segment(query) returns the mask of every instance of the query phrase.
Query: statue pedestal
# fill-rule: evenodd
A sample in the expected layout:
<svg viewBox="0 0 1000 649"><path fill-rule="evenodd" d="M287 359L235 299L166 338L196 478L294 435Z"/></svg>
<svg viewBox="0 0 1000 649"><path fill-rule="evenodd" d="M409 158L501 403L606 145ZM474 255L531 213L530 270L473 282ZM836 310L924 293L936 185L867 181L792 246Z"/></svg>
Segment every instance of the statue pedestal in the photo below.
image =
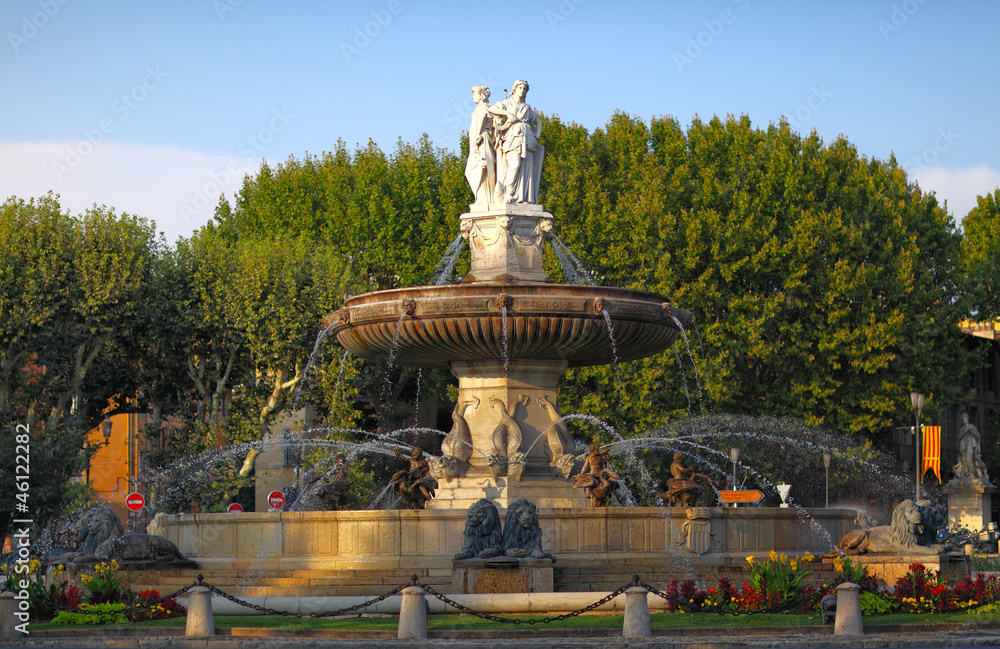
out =
<svg viewBox="0 0 1000 649"><path fill-rule="evenodd" d="M955 478L944 486L943 491L948 495L948 524L951 529L964 528L974 531L983 530L991 521L991 495L997 491L997 487L987 480L961 479Z"/></svg>
<svg viewBox="0 0 1000 649"><path fill-rule="evenodd" d="M496 479L477 471L470 471L469 475L449 481L439 480L439 486L434 499L425 504L426 509L467 509L480 499L485 498L491 500L499 509L504 510L515 500L524 497L543 509L558 508L589 508L589 502L583 489L574 488L571 483L558 477L544 476L522 476L521 481L512 481L507 476Z"/></svg>
<svg viewBox="0 0 1000 649"><path fill-rule="evenodd" d="M552 282L541 266L545 238L552 228L552 215L536 204L499 204L465 213L460 218L462 233L469 240L471 267L463 282L499 281L522 282Z"/></svg>
<svg viewBox="0 0 1000 649"><path fill-rule="evenodd" d="M526 593L535 592L554 592L554 584L552 559L521 559L503 556L489 559L477 559L457 560L453 562L452 575L453 592L465 594Z"/></svg>

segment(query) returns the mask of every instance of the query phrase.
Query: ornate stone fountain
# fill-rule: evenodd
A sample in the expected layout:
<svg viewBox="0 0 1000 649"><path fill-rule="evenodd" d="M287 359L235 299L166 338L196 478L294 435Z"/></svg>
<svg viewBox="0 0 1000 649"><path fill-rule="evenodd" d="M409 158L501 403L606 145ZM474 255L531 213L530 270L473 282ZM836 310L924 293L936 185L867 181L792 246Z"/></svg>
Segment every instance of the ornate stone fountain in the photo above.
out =
<svg viewBox="0 0 1000 649"><path fill-rule="evenodd" d="M460 219L462 236L470 243L471 268L461 284L377 291L350 298L327 322L342 347L364 358L391 357L396 364L450 369L459 379L459 393L451 438L443 442L444 455L431 463L441 487L427 508L467 508L484 496L502 507L522 496L545 508L587 506L586 495L568 480L581 459L558 410L557 381L568 367L610 364L660 353L676 341L692 315L671 305L668 298L641 290L555 283L542 268L544 242L553 236L553 216L537 203L537 178L541 171L540 121L524 102L517 83L512 99L489 108L493 129L473 121L469 169L480 170L485 182L474 173L467 174L478 199ZM497 170L484 166L496 157ZM518 183L530 185L518 195ZM512 173L513 157L521 168Z"/></svg>
<svg viewBox="0 0 1000 649"><path fill-rule="evenodd" d="M342 347L365 358L390 357L395 364L450 369L459 379L459 393L450 434L442 441L442 455L429 461L440 486L425 510L262 512L238 514L166 514L157 518L154 532L167 537L206 571L309 571L309 587L262 578L238 590L243 594L319 595L373 593L414 573L447 593L452 584L453 556L462 549L466 509L484 496L503 509L522 496L538 505L544 546L567 570L552 586L557 590L613 590L639 572L654 582L678 578L741 577L745 556L769 551L822 553L853 527L853 510L812 510L807 525L797 511L759 508L589 507L586 493L572 484L583 459L558 410L557 380L568 367L609 364L655 355L673 344L692 318L662 296L639 290L554 283L542 267L543 246L553 235L553 216L537 203L544 148L537 142L543 124L524 101L527 83L516 82L510 99L489 106L489 88L475 87L467 177L477 199L459 221L471 252L471 268L461 284L378 291L354 297L326 320Z"/></svg>

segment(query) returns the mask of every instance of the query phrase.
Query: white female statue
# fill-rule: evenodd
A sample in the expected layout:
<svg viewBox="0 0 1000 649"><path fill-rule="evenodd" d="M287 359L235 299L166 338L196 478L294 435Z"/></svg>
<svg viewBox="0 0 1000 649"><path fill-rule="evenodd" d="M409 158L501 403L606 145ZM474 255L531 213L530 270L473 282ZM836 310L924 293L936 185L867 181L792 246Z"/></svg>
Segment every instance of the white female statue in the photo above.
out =
<svg viewBox="0 0 1000 649"><path fill-rule="evenodd" d="M489 111L490 88L484 86L472 86L473 100L477 105L472 115L469 133L469 155L465 171L465 176L475 196L474 205L487 206L494 194L496 182L495 157L492 139L493 121Z"/></svg>
<svg viewBox="0 0 1000 649"><path fill-rule="evenodd" d="M953 467L956 477L962 479L979 480L988 479L986 468L981 455L981 435L977 427L969 421L969 413L963 413L961 418L963 424L959 431L958 437L959 447L959 462Z"/></svg>
<svg viewBox="0 0 1000 649"><path fill-rule="evenodd" d="M527 81L519 80L513 84L511 97L490 107L488 112L494 116L494 126L497 133L497 161L495 202L508 203L537 203L544 148L538 141L542 131L542 121L524 100L529 88Z"/></svg>

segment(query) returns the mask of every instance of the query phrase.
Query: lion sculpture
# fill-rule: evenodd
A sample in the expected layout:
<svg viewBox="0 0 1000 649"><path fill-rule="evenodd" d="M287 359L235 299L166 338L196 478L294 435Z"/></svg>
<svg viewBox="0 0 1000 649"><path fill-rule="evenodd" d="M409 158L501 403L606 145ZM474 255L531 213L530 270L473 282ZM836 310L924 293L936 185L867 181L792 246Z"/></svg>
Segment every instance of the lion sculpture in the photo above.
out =
<svg viewBox="0 0 1000 649"><path fill-rule="evenodd" d="M79 522L77 526L77 532L79 540L77 554L93 554L103 544L107 541L121 536L125 534L124 528L117 514L109 507L104 506L91 509Z"/></svg>
<svg viewBox="0 0 1000 649"><path fill-rule="evenodd" d="M83 565L115 559L124 567L171 567L178 568L197 567L196 563L183 557L175 545L167 539L160 536L137 533L127 534L116 513L109 506L92 508L80 521L77 526L79 546L76 552L65 554L54 560L60 563Z"/></svg>
<svg viewBox="0 0 1000 649"><path fill-rule="evenodd" d="M542 536L536 506L525 498L521 498L516 500L509 505L504 523L502 546L504 552L507 556L521 558L549 559L555 562L555 557L549 553L543 551L541 545Z"/></svg>
<svg viewBox="0 0 1000 649"><path fill-rule="evenodd" d="M503 553L503 538L499 513L493 502L483 498L478 501L469 508L464 531L464 546L461 552L453 556L455 560L478 558L482 559L496 557Z"/></svg>
<svg viewBox="0 0 1000 649"><path fill-rule="evenodd" d="M92 557L99 547L108 540L120 537L125 534L125 530L116 513L109 506L91 508L76 524L77 550L53 557L52 561L60 563L71 563L84 560L88 557Z"/></svg>
<svg viewBox="0 0 1000 649"><path fill-rule="evenodd" d="M124 567L197 568L198 564L182 555L174 543L161 536L139 533L129 533L108 540L98 547L94 555L97 560L108 561L115 559Z"/></svg>
<svg viewBox="0 0 1000 649"><path fill-rule="evenodd" d="M923 532L922 512L912 500L905 500L896 507L893 513L890 525L873 527L869 529L857 529L845 535L837 545L838 549L847 554L878 553L939 554L944 548L940 545L921 545L918 540Z"/></svg>

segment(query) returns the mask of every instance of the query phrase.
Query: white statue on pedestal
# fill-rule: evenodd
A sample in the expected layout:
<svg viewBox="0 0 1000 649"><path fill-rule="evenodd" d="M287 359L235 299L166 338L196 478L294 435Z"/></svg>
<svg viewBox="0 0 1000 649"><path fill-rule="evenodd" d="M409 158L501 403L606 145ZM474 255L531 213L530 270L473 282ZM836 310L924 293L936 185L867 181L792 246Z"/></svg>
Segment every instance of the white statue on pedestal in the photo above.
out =
<svg viewBox="0 0 1000 649"><path fill-rule="evenodd" d="M488 111L494 117L495 143L497 158L496 181L494 201L498 203L537 203L544 148L538 141L542 131L542 121L524 100L528 90L528 82L519 79L513 85L510 98L491 106Z"/></svg>
<svg viewBox="0 0 1000 649"><path fill-rule="evenodd" d="M953 468L956 478L971 480L988 481L988 477L985 464L982 459L981 452L981 435L977 427L969 422L969 417L967 413L962 413L962 425L960 429L958 438L959 446L959 460Z"/></svg>
<svg viewBox="0 0 1000 649"><path fill-rule="evenodd" d="M476 86L472 87L473 99L477 106L472 115L469 133L469 155L466 166L465 175L475 196L474 206L486 206L492 201L496 184L496 164L493 139L493 120L489 112L490 89L485 86Z"/></svg>

